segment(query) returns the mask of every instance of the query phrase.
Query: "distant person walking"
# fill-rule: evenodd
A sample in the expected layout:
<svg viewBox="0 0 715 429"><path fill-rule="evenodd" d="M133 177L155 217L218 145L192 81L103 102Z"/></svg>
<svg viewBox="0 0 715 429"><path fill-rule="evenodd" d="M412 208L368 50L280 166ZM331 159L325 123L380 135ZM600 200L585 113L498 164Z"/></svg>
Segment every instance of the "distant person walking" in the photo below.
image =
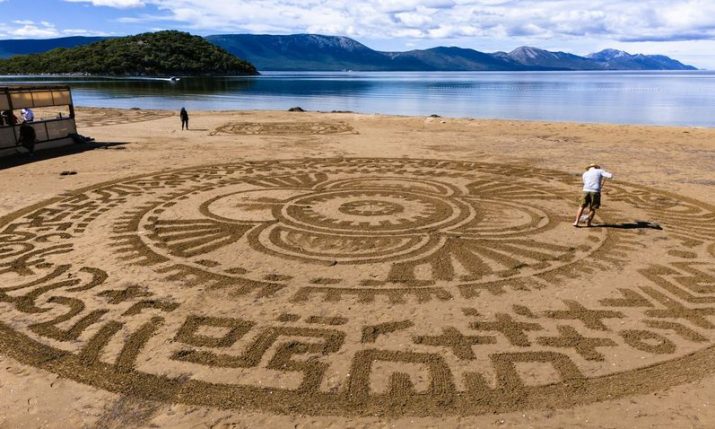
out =
<svg viewBox="0 0 715 429"><path fill-rule="evenodd" d="M188 131L189 127L189 116L187 111L183 106L180 111L180 117L182 126L182 130L184 130L184 126Z"/></svg>
<svg viewBox="0 0 715 429"><path fill-rule="evenodd" d="M21 114L23 119L23 122L33 122L34 120L34 115L33 111L29 108L25 108L21 110Z"/></svg>
<svg viewBox="0 0 715 429"><path fill-rule="evenodd" d="M601 191L606 178L612 178L613 174L602 169L598 164L592 163L586 167L586 171L582 174L583 184L583 195L580 206L577 212L573 226L578 227L585 209L588 207L589 211L585 216L586 226L590 227L595 214L601 203Z"/></svg>

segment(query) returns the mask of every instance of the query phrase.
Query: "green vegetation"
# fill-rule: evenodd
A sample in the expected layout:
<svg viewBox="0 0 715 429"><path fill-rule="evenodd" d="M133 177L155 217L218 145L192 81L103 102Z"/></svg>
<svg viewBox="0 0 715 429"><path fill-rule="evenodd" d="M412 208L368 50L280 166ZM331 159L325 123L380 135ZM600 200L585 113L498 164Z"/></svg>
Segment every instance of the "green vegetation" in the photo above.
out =
<svg viewBox="0 0 715 429"><path fill-rule="evenodd" d="M4 60L0 60L0 74L81 74L123 76L165 76L252 75L259 74L253 65L208 42L201 37L178 31L163 31L105 40L88 45L72 48L60 48L39 54L17 56Z"/></svg>

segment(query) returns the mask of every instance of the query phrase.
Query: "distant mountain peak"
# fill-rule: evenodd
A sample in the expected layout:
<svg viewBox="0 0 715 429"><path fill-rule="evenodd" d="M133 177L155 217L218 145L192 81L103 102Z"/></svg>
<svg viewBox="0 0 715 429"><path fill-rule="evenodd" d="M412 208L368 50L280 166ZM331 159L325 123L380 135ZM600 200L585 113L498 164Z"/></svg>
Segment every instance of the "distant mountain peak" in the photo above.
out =
<svg viewBox="0 0 715 429"><path fill-rule="evenodd" d="M603 49L601 51L587 55L586 58L602 63L606 69L615 70L696 70L696 68L682 63L678 61L663 55L631 54L622 50L612 49Z"/></svg>
<svg viewBox="0 0 715 429"><path fill-rule="evenodd" d="M297 36L302 36L319 45L345 49L348 50L356 50L369 49L368 47L355 40L345 36L334 36L315 34L301 34ZM288 38L292 36L284 36Z"/></svg>
<svg viewBox="0 0 715 429"><path fill-rule="evenodd" d="M539 67L544 69L557 70L595 70L602 69L601 65L596 62L586 58L563 52L554 52L538 48L527 46L522 46L511 51L506 56L512 60L524 66L531 67ZM504 56L500 52L495 55Z"/></svg>
<svg viewBox="0 0 715 429"><path fill-rule="evenodd" d="M285 35L251 34L227 34L208 36L207 39L221 45L220 40L230 40L234 41L238 39L254 43L259 43L276 46L289 46L295 48L310 46L310 47L320 49L336 49L349 52L370 50L370 48L355 40L345 36L335 36L305 33Z"/></svg>
<svg viewBox="0 0 715 429"><path fill-rule="evenodd" d="M509 56L514 57L523 57L532 59L536 59L540 56L547 55L551 54L551 52L538 48L529 46L521 46L509 52Z"/></svg>
<svg viewBox="0 0 715 429"><path fill-rule="evenodd" d="M632 55L627 52L621 50L613 49L604 49L595 53L592 53L586 56L588 58L595 59L601 61L617 58L626 57L631 57Z"/></svg>

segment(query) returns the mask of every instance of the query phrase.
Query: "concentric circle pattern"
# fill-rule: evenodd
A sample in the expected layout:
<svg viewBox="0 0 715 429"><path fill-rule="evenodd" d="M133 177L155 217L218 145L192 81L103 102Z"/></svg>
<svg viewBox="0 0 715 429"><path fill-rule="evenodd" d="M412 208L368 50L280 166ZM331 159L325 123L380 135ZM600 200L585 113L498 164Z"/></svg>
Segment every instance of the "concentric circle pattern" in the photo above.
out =
<svg viewBox="0 0 715 429"><path fill-rule="evenodd" d="M356 200L352 197L351 200L340 205L338 209L340 212L348 215L363 216L388 216L404 212L407 208L402 204L390 201L386 198L379 198L364 200Z"/></svg>
<svg viewBox="0 0 715 429"><path fill-rule="evenodd" d="M192 168L115 181L72 192L0 219L0 352L63 377L103 389L162 401L289 413L345 415L460 415L579 404L657 390L709 374L715 355L715 210L707 204L645 187L616 182L608 187L596 227L576 229L569 224L580 193L577 175L497 164L405 159L338 159L250 162Z"/></svg>
<svg viewBox="0 0 715 429"><path fill-rule="evenodd" d="M352 231L360 232L371 231L395 232L429 228L433 228L460 217L463 209L438 196L413 192L382 191L378 190L366 191L357 187L353 190L344 190L336 192L320 192L298 199L287 205L283 211L287 222L305 225L309 228L331 231L339 230L348 233Z"/></svg>

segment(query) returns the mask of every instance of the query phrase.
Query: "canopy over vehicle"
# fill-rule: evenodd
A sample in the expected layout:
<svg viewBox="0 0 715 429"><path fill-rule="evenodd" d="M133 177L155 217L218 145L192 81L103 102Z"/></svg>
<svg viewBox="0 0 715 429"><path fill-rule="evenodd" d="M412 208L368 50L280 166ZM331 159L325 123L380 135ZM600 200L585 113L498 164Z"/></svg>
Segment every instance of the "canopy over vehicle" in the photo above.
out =
<svg viewBox="0 0 715 429"><path fill-rule="evenodd" d="M20 129L24 124L34 127L36 138L35 144L38 149L63 146L75 142L72 136L77 134L75 116L70 87L65 85L55 85L51 86L12 86L0 87L0 155L13 154L20 145ZM23 120L18 113L22 109L32 109L34 113L34 120L23 124Z"/></svg>

